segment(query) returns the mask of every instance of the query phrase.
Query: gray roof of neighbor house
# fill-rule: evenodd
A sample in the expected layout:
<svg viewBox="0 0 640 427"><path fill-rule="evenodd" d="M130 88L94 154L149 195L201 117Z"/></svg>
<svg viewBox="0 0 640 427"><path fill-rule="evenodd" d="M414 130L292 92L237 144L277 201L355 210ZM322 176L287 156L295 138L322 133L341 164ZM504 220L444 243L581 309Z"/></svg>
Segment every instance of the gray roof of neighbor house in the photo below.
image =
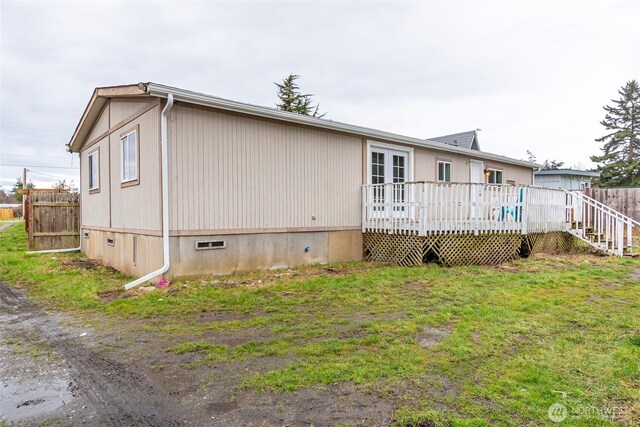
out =
<svg viewBox="0 0 640 427"><path fill-rule="evenodd" d="M539 164L490 153L419 138L415 138L378 130L339 122L327 119L308 116L279 110L275 108L243 103L192 91L149 82L129 85L96 88L67 146L70 152L78 152L88 134L92 124L97 118L107 99L121 97L141 97L148 96L162 98L167 98L170 93L176 102L183 102L260 117L331 130L348 133L389 142L428 148L436 150L472 156L479 159L486 159L533 168L540 168Z"/></svg>
<svg viewBox="0 0 640 427"><path fill-rule="evenodd" d="M449 145L470 149L476 150L480 151L480 148L478 139L477 130L462 132L453 134L436 137L428 138L428 140L443 143Z"/></svg>
<svg viewBox="0 0 640 427"><path fill-rule="evenodd" d="M572 169L549 169L545 170L541 170L535 173L537 175L569 175L580 176L599 177L601 173L596 171L591 171Z"/></svg>

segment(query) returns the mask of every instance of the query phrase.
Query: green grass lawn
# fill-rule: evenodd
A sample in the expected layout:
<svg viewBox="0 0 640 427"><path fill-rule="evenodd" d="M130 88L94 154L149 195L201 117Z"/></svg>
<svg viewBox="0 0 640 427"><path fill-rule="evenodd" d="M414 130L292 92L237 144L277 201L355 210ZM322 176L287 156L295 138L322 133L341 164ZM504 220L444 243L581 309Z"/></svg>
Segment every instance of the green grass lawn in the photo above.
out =
<svg viewBox="0 0 640 427"><path fill-rule="evenodd" d="M239 389L285 393L306 387L350 383L369 393L387 397L397 405L393 421L397 426L432 422L436 425L552 425L547 413L550 404L563 403L570 413L561 425L640 425L640 260L582 255L538 256L495 267L468 267L444 268L434 265L410 268L361 263L322 266L175 282L167 289L123 295L115 294L128 279L108 268L79 269L72 263L85 258L80 254L26 255L24 227L14 225L0 234L0 279L15 286L24 287L32 298L52 309L65 311L84 319L97 315L115 321L145 319L138 328L158 334L169 342L167 354L189 355L193 367L266 358L282 358L284 365L265 372L247 372ZM228 316L214 320L196 320L199 314L226 312ZM247 338L232 345L219 338L224 333Z"/></svg>

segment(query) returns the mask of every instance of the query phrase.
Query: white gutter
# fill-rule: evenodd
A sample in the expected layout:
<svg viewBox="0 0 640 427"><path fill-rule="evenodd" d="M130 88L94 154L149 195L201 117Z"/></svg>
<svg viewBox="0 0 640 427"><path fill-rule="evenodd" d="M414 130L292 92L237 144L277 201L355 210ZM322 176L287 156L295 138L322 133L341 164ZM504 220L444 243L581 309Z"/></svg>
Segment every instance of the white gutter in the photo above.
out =
<svg viewBox="0 0 640 427"><path fill-rule="evenodd" d="M424 139L414 138L354 125L287 112L271 108L233 101L200 93L149 82L143 84L147 93L152 96L167 98L169 94L173 95L176 102L183 102L205 106L257 116L343 132L385 141L400 143L468 156L472 158L490 160L534 168L541 167L538 164L522 160L513 159L508 157L486 152L458 147Z"/></svg>
<svg viewBox="0 0 640 427"><path fill-rule="evenodd" d="M163 266L159 269L129 283L124 286L126 291L145 282L167 272L170 266L169 247L169 202L168 179L168 144L167 117L174 103L173 95L169 93L167 96L167 103L162 111L161 118L161 165L162 169L161 174L162 200L162 228L163 250Z"/></svg>

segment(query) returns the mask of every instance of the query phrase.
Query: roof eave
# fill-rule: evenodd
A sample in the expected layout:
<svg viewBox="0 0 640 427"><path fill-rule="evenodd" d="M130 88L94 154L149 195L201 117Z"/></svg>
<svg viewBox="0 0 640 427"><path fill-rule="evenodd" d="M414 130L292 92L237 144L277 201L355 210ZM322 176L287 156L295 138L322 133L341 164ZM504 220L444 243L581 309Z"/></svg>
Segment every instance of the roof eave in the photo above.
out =
<svg viewBox="0 0 640 427"><path fill-rule="evenodd" d="M95 88L89 101L78 123L70 140L66 145L69 152L79 152L85 139L89 134L95 120L99 115L108 99L118 97L147 96L144 85L138 84L130 85L103 87Z"/></svg>
<svg viewBox="0 0 640 427"><path fill-rule="evenodd" d="M466 155L471 157L508 163L535 169L541 166L527 161L514 159L499 155L466 148L452 146L434 141L410 137L358 126L288 112L265 107L242 103L199 93L149 82L144 85L148 95L165 98L171 93L175 101L189 103L261 117L316 127L353 134L364 136L368 138L384 140L447 152Z"/></svg>
<svg viewBox="0 0 640 427"><path fill-rule="evenodd" d="M574 170L560 169L547 169L541 170L536 172L536 175L544 176L551 175L564 175L592 177L599 177L601 172L595 171Z"/></svg>

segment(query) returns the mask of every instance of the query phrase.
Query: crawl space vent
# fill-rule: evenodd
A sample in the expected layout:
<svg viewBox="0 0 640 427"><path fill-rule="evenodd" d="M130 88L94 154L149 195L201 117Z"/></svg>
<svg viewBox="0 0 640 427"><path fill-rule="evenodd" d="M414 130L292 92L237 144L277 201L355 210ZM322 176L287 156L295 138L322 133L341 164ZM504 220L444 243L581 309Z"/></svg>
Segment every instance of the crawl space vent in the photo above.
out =
<svg viewBox="0 0 640 427"><path fill-rule="evenodd" d="M225 241L223 240L214 240L210 241L197 241L196 244L196 250L201 250L220 249L224 249L225 247Z"/></svg>

